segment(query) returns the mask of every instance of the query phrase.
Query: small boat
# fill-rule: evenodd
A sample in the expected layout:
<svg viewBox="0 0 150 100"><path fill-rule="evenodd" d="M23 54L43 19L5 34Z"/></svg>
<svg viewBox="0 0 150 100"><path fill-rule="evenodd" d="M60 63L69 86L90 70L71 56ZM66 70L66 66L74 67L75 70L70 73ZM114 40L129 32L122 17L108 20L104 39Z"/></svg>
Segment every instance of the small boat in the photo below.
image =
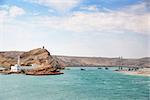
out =
<svg viewBox="0 0 150 100"><path fill-rule="evenodd" d="M81 70L86 70L82 68L81 68Z"/></svg>
<svg viewBox="0 0 150 100"><path fill-rule="evenodd" d="M103 69L100 67L96 68L99 69Z"/></svg>
<svg viewBox="0 0 150 100"><path fill-rule="evenodd" d="M119 71L119 69L115 69L117 70L113 70L115 71Z"/></svg>
<svg viewBox="0 0 150 100"><path fill-rule="evenodd" d="M105 67L105 70L108 70L108 67Z"/></svg>
<svg viewBox="0 0 150 100"><path fill-rule="evenodd" d="M70 68L66 68L66 70L72 70Z"/></svg>

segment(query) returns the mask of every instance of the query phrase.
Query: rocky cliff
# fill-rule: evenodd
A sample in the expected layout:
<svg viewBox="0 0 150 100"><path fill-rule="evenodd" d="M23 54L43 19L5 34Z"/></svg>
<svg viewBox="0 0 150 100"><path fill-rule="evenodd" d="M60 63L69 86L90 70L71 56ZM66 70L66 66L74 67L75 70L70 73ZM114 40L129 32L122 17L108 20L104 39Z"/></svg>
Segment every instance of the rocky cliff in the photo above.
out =
<svg viewBox="0 0 150 100"><path fill-rule="evenodd" d="M21 60L21 65L24 66L29 66L33 64L35 64L41 67L44 66L42 67L47 66L52 67L56 66L60 66L57 60L53 58L47 50L42 48L36 48L38 49L34 49L26 52L19 52L15 51L5 52L0 52L0 66L4 66L9 68L11 65L15 65L17 62L17 56L20 56Z"/></svg>

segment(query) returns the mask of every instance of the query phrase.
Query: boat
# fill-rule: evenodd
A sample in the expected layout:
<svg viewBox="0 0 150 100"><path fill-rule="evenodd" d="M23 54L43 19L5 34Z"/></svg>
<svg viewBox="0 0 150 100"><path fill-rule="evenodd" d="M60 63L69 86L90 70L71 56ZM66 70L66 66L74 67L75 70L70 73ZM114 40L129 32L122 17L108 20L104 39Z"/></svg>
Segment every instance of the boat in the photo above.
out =
<svg viewBox="0 0 150 100"><path fill-rule="evenodd" d="M66 70L72 70L70 68L66 68Z"/></svg>
<svg viewBox="0 0 150 100"><path fill-rule="evenodd" d="M105 70L108 70L110 68L106 67L105 66Z"/></svg>
<svg viewBox="0 0 150 100"><path fill-rule="evenodd" d="M82 68L81 68L80 70L86 70Z"/></svg>
<svg viewBox="0 0 150 100"><path fill-rule="evenodd" d="M100 67L96 68L99 69L103 69Z"/></svg>

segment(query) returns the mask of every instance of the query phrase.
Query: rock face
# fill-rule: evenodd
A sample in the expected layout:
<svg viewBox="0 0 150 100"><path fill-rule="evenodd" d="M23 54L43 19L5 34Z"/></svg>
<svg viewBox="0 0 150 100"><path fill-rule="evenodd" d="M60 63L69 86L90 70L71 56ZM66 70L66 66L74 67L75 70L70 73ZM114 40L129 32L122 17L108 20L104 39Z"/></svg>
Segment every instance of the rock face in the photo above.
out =
<svg viewBox="0 0 150 100"><path fill-rule="evenodd" d="M41 67L49 66L50 67L60 66L57 60L53 58L47 50L42 48L38 48L27 52L0 52L0 66L4 66L9 68L11 65L15 65L17 62L17 56L20 56L21 60L21 65L24 66L29 66L33 64L35 64Z"/></svg>
<svg viewBox="0 0 150 100"><path fill-rule="evenodd" d="M12 65L15 64L15 60L13 58L4 56L5 55L0 54L0 65L3 66L7 67L11 66L12 63Z"/></svg>
<svg viewBox="0 0 150 100"><path fill-rule="evenodd" d="M45 49L37 48L39 49L34 49L28 52L24 52L21 56L20 54L21 61L21 65L28 66L33 65L31 64L45 65L52 64L50 63L54 60L53 59L49 52Z"/></svg>

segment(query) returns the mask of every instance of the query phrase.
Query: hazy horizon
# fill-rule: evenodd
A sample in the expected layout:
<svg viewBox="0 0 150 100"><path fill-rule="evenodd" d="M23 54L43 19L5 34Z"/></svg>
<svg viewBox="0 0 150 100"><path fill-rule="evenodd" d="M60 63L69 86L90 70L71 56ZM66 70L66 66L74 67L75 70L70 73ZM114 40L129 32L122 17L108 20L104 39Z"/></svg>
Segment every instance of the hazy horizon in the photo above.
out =
<svg viewBox="0 0 150 100"><path fill-rule="evenodd" d="M149 42L150 35L148 27L148 18L150 9L148 8L149 2L145 0L90 0L92 1L86 0L12 0L1 0L0 3L0 51L27 51L44 46L49 50L52 55L78 56L87 57L115 57L122 56L125 58L135 58L150 57L150 49Z"/></svg>

